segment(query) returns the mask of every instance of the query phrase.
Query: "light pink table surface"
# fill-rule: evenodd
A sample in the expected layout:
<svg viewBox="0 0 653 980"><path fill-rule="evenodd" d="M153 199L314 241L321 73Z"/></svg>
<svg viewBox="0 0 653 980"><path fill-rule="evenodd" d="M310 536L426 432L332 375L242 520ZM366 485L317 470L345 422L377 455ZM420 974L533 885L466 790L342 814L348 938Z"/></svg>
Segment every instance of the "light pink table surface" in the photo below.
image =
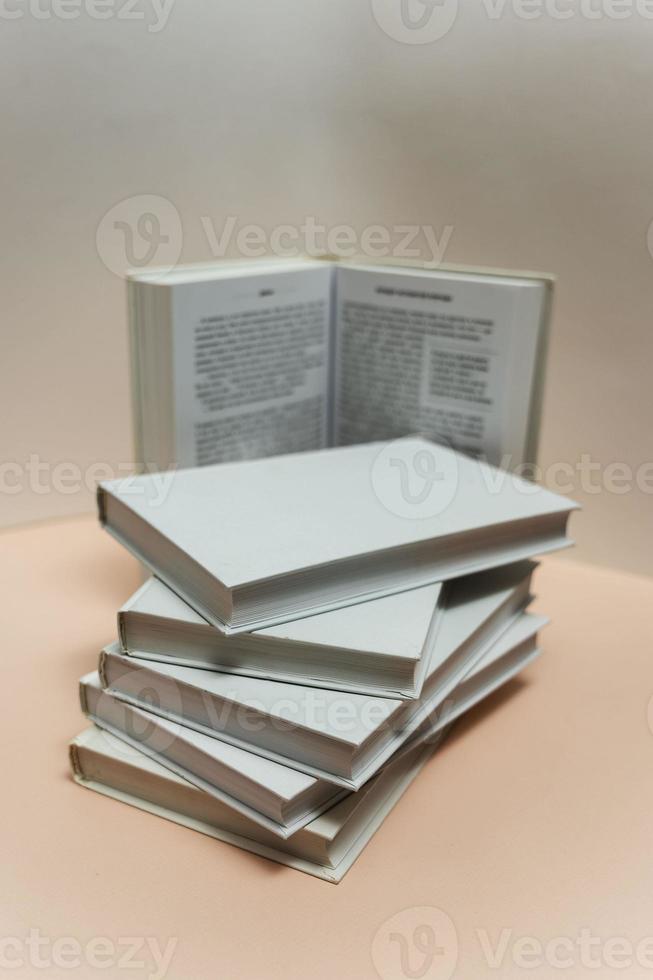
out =
<svg viewBox="0 0 653 980"><path fill-rule="evenodd" d="M87 518L0 534L2 617L2 751L0 976L103 978L158 976L154 956L143 948L133 957L144 965L135 969L119 964L128 937L148 937L162 948L177 940L166 976L175 980L282 978L296 980L444 978L511 977L653 977L653 898L653 735L649 726L649 701L653 693L653 581L583 566L562 558L547 560L537 574L538 608L553 618L544 635L544 656L516 682L463 722L404 797L341 884L335 886L282 867L79 788L68 776L66 743L84 724L77 705L77 677L94 667L100 647L113 637L115 610L139 583L137 564ZM101 936L110 940L103 970L87 957L87 944ZM36 951L25 942L30 932L45 942ZM83 947L78 967L76 952L64 939L71 936ZM494 967L484 946L501 944ZM428 926L435 927L437 952L430 952Z"/></svg>

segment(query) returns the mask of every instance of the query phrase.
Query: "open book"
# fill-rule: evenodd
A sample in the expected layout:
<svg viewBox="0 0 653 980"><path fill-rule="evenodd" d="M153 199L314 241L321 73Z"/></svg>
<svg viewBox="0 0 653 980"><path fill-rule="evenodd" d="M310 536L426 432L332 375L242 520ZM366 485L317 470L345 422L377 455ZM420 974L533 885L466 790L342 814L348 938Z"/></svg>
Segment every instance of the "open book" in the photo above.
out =
<svg viewBox="0 0 653 980"><path fill-rule="evenodd" d="M128 278L137 464L148 471L194 466L388 439L416 433L506 468L535 461L552 282L546 277L483 271L456 271L350 261L264 259L177 268L169 273L139 272Z"/></svg>

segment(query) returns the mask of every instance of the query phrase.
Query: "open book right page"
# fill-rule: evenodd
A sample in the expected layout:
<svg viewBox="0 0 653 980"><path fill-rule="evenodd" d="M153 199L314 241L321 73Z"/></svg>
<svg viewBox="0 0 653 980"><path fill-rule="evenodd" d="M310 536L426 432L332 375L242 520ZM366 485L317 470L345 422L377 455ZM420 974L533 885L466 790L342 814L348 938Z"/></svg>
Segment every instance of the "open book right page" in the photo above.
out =
<svg viewBox="0 0 653 980"><path fill-rule="evenodd" d="M337 269L334 382L334 442L339 445L391 439L415 432L506 468L534 461L545 343L546 315L550 283L543 279L398 268L341 265Z"/></svg>

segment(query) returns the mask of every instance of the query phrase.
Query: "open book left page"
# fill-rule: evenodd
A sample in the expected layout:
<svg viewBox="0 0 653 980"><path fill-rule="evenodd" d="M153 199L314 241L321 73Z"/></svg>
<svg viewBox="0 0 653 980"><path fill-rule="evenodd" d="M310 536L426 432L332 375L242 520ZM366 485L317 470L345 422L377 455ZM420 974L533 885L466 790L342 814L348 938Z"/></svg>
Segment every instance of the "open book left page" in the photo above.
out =
<svg viewBox="0 0 653 980"><path fill-rule="evenodd" d="M332 267L329 263L308 260L292 262L230 263L185 270L159 277L152 273L130 279L129 292L136 431L142 444L136 447L141 466L148 470L193 466L323 448L329 441Z"/></svg>

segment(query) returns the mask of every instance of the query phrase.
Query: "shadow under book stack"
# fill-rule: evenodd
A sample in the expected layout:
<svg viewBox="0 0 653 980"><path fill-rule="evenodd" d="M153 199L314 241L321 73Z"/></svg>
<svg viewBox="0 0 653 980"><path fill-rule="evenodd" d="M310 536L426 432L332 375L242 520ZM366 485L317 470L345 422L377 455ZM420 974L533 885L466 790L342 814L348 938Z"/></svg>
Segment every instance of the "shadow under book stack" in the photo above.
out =
<svg viewBox="0 0 653 980"><path fill-rule="evenodd" d="M391 444L373 444L136 477L99 486L98 501L101 524L155 573L118 612L118 641L101 652L98 671L81 678L82 709L93 724L73 740L69 753L78 783L255 853L334 882L339 881L434 751L455 719L523 669L538 653L538 632L546 620L528 612L535 556L570 544L565 527L574 502L419 438ZM410 484L426 472L436 474L425 495ZM426 453L434 465L411 468L410 462Z"/></svg>

